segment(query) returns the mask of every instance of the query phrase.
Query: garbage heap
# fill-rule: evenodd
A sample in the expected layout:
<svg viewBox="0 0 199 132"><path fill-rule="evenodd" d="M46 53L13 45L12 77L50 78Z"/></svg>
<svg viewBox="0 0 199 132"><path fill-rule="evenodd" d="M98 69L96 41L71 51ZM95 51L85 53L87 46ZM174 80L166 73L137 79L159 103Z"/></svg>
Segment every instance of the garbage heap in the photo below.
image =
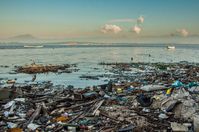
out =
<svg viewBox="0 0 199 132"><path fill-rule="evenodd" d="M33 63L33 64L22 66L16 66L15 72L18 73L25 73L30 74L43 73L54 72L58 73L56 72L63 73L71 73L72 71L76 71L79 69L71 69L71 67L76 67L76 65L74 64L69 64L57 65L53 65L51 64L47 65L37 64Z"/></svg>
<svg viewBox="0 0 199 132"><path fill-rule="evenodd" d="M17 132L26 131L70 131L74 132L79 131L117 131L121 132L132 131L138 132L143 131L149 132L160 131L174 131L195 132L199 131L199 83L198 64L193 64L189 65L180 63L174 65L162 64L157 66L157 64L137 64L121 66L114 66L112 70L115 74L116 78L111 80L107 84L89 87L83 89L75 88L72 86L53 86L53 84L49 82L44 82L40 84L17 84L0 89L0 105L1 103L0 112L0 130L5 131ZM130 69L134 68L139 67L137 72L132 73L130 77ZM128 72L124 69L128 68Z"/></svg>

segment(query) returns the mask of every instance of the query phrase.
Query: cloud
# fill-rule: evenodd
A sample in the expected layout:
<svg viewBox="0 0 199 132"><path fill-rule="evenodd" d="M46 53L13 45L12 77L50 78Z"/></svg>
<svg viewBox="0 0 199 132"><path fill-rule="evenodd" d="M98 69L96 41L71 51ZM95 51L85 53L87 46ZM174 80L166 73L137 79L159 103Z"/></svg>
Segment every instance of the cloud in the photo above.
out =
<svg viewBox="0 0 199 132"><path fill-rule="evenodd" d="M181 29L176 31L178 35L185 37L186 37L190 34L189 33L186 29Z"/></svg>
<svg viewBox="0 0 199 132"><path fill-rule="evenodd" d="M119 26L115 25L112 25L106 24L101 28L101 32L106 33L115 33L116 34L122 31L122 30Z"/></svg>
<svg viewBox="0 0 199 132"><path fill-rule="evenodd" d="M144 17L142 16L138 17L140 18L135 19L131 18L119 19L114 19L109 21L109 23L123 22L137 22L137 24L142 24L144 21Z"/></svg>
<svg viewBox="0 0 199 132"><path fill-rule="evenodd" d="M181 36L186 37L190 34L189 33L186 29L180 29L176 30L176 32L172 33L171 32L171 36Z"/></svg>
<svg viewBox="0 0 199 132"><path fill-rule="evenodd" d="M141 27L140 27L136 25L132 28L132 31L136 33L136 34L140 34L141 30L142 30Z"/></svg>
<svg viewBox="0 0 199 132"><path fill-rule="evenodd" d="M124 22L128 22L133 23L134 21L135 25L135 26L131 28L131 31L135 32L137 34L141 34L139 33L143 30L142 29L140 26L144 23L144 18L145 17L141 16L136 19L129 18L123 19L114 19L110 21L109 22L109 24L105 24L101 29L101 32L106 33L112 33L116 34L122 31L121 27L117 26L118 25L110 24L110 23L121 22L121 23Z"/></svg>
<svg viewBox="0 0 199 132"><path fill-rule="evenodd" d="M110 23L119 22L135 22L137 20L135 19L128 18L126 19L116 19L109 21Z"/></svg>
<svg viewBox="0 0 199 132"><path fill-rule="evenodd" d="M142 24L144 22L144 18L145 17L141 16L137 19L137 24Z"/></svg>

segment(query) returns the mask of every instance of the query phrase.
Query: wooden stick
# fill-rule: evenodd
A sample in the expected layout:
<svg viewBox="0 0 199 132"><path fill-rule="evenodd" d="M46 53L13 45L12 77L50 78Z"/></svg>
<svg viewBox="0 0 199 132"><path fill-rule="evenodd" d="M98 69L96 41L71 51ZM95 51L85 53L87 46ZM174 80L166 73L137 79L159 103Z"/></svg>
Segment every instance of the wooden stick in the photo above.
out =
<svg viewBox="0 0 199 132"><path fill-rule="evenodd" d="M101 100L97 105L95 109L92 114L93 115L95 115L96 111L100 108L104 101L105 100Z"/></svg>
<svg viewBox="0 0 199 132"><path fill-rule="evenodd" d="M38 117L41 111L41 107L43 106L39 105L38 104L37 108L30 118L27 123L27 126L30 122L31 124L35 119L36 118Z"/></svg>

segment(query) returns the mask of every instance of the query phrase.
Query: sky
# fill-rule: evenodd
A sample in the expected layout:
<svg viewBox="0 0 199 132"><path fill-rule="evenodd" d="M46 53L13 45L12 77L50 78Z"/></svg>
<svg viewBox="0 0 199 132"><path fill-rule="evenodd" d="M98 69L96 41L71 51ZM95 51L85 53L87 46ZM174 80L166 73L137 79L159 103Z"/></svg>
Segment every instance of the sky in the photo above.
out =
<svg viewBox="0 0 199 132"><path fill-rule="evenodd" d="M45 39L60 39L89 41L114 42L136 42L169 40L176 41L183 41L193 43L198 42L199 28L199 0L0 0L0 39L3 39L22 34L30 34L38 38Z"/></svg>

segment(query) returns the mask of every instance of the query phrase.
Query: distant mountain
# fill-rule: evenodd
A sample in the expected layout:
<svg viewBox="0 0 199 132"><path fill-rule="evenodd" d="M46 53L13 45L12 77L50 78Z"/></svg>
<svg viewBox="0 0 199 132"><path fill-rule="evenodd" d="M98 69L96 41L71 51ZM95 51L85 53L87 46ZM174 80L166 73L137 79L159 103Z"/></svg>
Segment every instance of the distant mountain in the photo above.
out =
<svg viewBox="0 0 199 132"><path fill-rule="evenodd" d="M19 35L12 37L8 38L11 39L19 39L23 40L30 39L36 39L36 37L35 37L30 34L21 34L23 35Z"/></svg>
<svg viewBox="0 0 199 132"><path fill-rule="evenodd" d="M19 35L12 37L11 37L7 39L5 39L9 42L35 42L39 40L39 39L35 37L30 34L21 34L23 35Z"/></svg>
<svg viewBox="0 0 199 132"><path fill-rule="evenodd" d="M43 38L38 38L30 34L21 34L23 35L19 35L7 38L8 39L0 39L0 44L13 44L20 43L26 45L31 44L29 45L36 44L54 44L73 45L92 45L97 44L95 45L106 44L113 44L132 43L136 43L140 44L146 43L144 44L155 43L159 44L162 43L168 43L187 44L199 44L199 35L197 34L192 34L187 37L172 36L168 35L158 36L143 36L139 38L134 39L130 38L127 38L123 40L115 41L111 38L99 40L94 38L95 39L90 38L87 40L79 38L65 38L61 39Z"/></svg>

